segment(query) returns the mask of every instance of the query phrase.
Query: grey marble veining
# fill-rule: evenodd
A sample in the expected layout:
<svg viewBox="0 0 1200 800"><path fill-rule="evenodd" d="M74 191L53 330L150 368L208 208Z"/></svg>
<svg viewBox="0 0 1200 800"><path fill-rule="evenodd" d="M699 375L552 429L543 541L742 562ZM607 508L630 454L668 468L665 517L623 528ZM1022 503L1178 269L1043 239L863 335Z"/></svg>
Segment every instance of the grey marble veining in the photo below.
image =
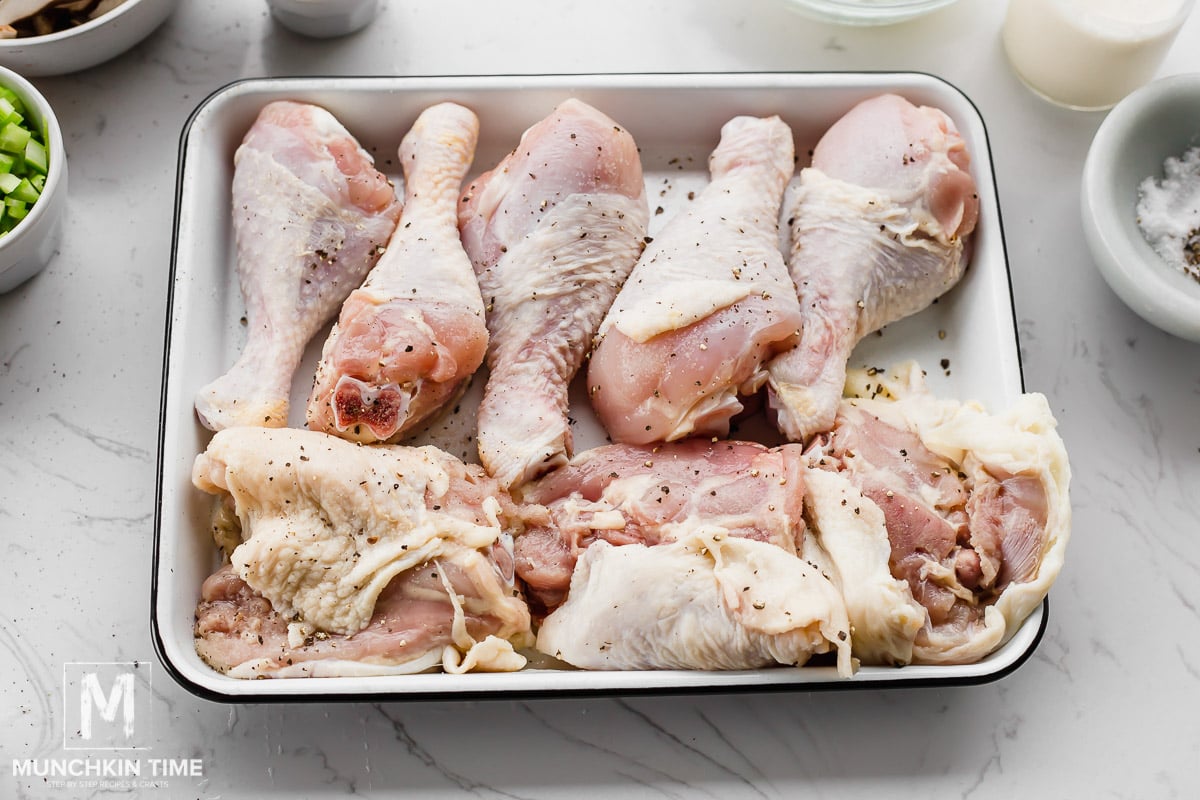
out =
<svg viewBox="0 0 1200 800"><path fill-rule="evenodd" d="M1084 154L1103 115L1063 112L1028 94L1008 70L998 41L1003 2L968 0L913 24L862 30L811 23L774 0L561 2L554 7L506 0L384 0L380 17L360 34L329 42L302 39L271 22L264 3L190 0L150 39L121 58L83 74L35 80L59 113L72 170L62 252L43 274L0 299L0 555L0 797L300 797L661 798L1194 797L1200 786L1200 346L1174 339L1141 322L1102 283L1083 245L1077 191ZM990 685L965 688L621 699L229 706L198 699L176 686L153 655L148 619L159 395L177 147L187 115L211 92L238 78L268 75L442 74L792 69L796 70L911 69L939 74L971 96L987 123L999 186L1027 388L1047 394L1073 461L1074 533L1063 573L1052 591L1050 624L1036 654L1014 674ZM64 663L137 660L153 668L153 757L200 760L202 776L171 778L158 787L57 790L40 778L14 778L12 760L63 758ZM1200 70L1200 15L1193 15L1159 74Z"/></svg>

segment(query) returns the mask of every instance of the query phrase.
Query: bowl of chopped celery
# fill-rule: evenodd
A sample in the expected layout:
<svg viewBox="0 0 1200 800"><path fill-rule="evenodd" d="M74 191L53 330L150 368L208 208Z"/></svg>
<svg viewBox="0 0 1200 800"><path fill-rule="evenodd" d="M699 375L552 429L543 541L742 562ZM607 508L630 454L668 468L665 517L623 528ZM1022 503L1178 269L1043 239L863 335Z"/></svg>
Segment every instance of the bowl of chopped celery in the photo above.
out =
<svg viewBox="0 0 1200 800"><path fill-rule="evenodd" d="M67 164L59 125L49 103L25 78L0 66L0 292L7 292L36 274L53 258L59 243L67 192Z"/></svg>

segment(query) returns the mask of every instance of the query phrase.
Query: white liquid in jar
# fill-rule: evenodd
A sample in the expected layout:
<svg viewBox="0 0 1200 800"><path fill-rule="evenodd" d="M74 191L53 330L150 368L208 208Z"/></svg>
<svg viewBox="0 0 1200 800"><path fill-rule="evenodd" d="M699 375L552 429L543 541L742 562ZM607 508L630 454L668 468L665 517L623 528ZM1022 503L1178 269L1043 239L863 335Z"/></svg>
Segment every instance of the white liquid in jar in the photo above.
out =
<svg viewBox="0 0 1200 800"><path fill-rule="evenodd" d="M1106 109L1153 77L1195 0L1010 0L1002 38L1010 60L1019 77L1036 92L1059 104L1082 109Z"/></svg>

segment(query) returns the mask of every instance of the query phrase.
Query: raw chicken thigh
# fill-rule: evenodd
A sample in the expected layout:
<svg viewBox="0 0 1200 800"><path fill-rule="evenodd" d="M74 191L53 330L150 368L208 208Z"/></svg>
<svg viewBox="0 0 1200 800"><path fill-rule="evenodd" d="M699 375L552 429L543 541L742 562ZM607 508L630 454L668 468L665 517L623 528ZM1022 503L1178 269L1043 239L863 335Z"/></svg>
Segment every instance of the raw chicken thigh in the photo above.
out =
<svg viewBox="0 0 1200 800"><path fill-rule="evenodd" d="M391 666L421 658L452 665L485 661L518 669L524 662L511 648L529 639L530 614L513 586L511 538L519 523L512 502L479 467L469 466L432 447L361 446L326 434L302 430L241 427L218 432L193 466L193 484L231 504L237 532L229 558L233 573L207 587L204 603L227 603L201 607L198 632L211 634L200 652L229 669L261 656L255 668L274 675L288 657L329 658L350 654L385 633L428 627L425 650L403 636L386 645L388 655L366 660ZM264 628L274 632L269 645L248 655L243 646ZM287 620L288 653L278 649L281 620ZM299 650L309 636L323 644L315 650ZM498 637L501 641L479 641L476 634ZM231 646L239 655L217 655ZM339 637L331 653L328 638Z"/></svg>
<svg viewBox="0 0 1200 800"><path fill-rule="evenodd" d="M708 160L712 179L689 208L670 221L646 249L601 326L600 337L588 367L588 391L595 410L613 441L637 444L675 440L692 434L727 435L731 418L743 408L738 395L756 392L766 378L763 363L791 343L802 321L797 298L778 247L778 220L784 189L794 170L792 132L779 118L736 117L723 127L720 142Z"/></svg>
<svg viewBox="0 0 1200 800"><path fill-rule="evenodd" d="M482 463L503 487L515 487L567 461L573 451L568 419L568 386L580 366L600 322L641 251L649 218L640 158L632 136L600 111L572 98L524 133L518 147L491 171L474 181L463 195L459 213L462 241L473 263L487 306L491 341L487 356L490 375L478 412L478 447Z"/></svg>
<svg viewBox="0 0 1200 800"><path fill-rule="evenodd" d="M975 185L968 171L970 156L951 119L935 108L918 107L895 95L883 95L858 104L827 131L814 150L812 166L801 171L798 190L786 212L790 220L790 269L803 309L803 330L798 345L768 364L770 401L780 430L796 442L831 426L842 394L847 362L856 343L867 334L922 309L958 282L967 263L964 239L973 231L979 211Z"/></svg>
<svg viewBox="0 0 1200 800"><path fill-rule="evenodd" d="M401 206L388 179L374 168L372 158L330 113L316 106L280 100L264 107L235 154L232 194L237 273L246 308L247 338L241 354L231 370L199 391L194 404L200 421L213 431L240 425L281 427L287 424L290 384L308 341L330 320L347 296L360 283L378 259L399 218Z"/></svg>
<svg viewBox="0 0 1200 800"><path fill-rule="evenodd" d="M1005 642L1045 596L1062 565L1070 528L1069 469L1066 454L1044 396L1023 394L1008 411L992 415L977 404L935 399L923 386L918 366L909 362L885 378L854 370L848 385L852 393L868 398L842 401L831 432L817 436L806 454L813 466L842 475L859 492L868 516L880 515L890 547L882 550L868 537L814 519L812 527L839 570L841 558L873 558L909 587L907 598L886 587L901 629L913 599L925 609L925 621L914 633L912 660L917 663L972 663ZM897 663L902 649L893 641L882 663ZM842 556L829 542L842 537ZM858 536L858 542L844 541L847 535Z"/></svg>
<svg viewBox="0 0 1200 800"><path fill-rule="evenodd" d="M459 394L482 362L488 342L483 303L474 273L458 237L456 207L461 184L473 159L478 135L478 120L472 111L449 102L426 109L400 143L399 155L405 178L405 206L401 220L379 261L361 286L346 300L338 320L325 343L308 406L308 427L364 443L397 441Z"/></svg>
<svg viewBox="0 0 1200 800"><path fill-rule="evenodd" d="M692 439L653 447L619 444L592 449L522 491L526 532L516 539L516 571L534 604L549 611L538 633L537 649L579 667L599 669L748 669L777 664L803 665L813 654L837 650L839 672L851 673L849 624L844 603L836 588L817 566L796 556L803 534L803 452L795 444L772 450L753 443Z"/></svg>
<svg viewBox="0 0 1200 800"><path fill-rule="evenodd" d="M720 528L696 530L674 543L655 546L595 544L583 554L573 576L568 600L547 618L538 632L537 649L578 667L592 669L753 669L780 664L802 666L815 654L837 651L837 670L844 678L853 674L849 638L850 625L840 594L815 566L768 543L722 535Z"/></svg>
<svg viewBox="0 0 1200 800"><path fill-rule="evenodd" d="M497 592L511 595L512 587L494 579L496 567L487 554L466 549L407 571L393 579L379 595L369 625L351 635L306 630L274 610L271 604L239 577L232 565L226 565L203 583L194 629L196 651L212 668L236 678L359 676L409 674L439 667L448 672L487 671L515 671L525 666L526 658L514 652L507 637L528 633L528 615L520 603Z"/></svg>
<svg viewBox="0 0 1200 800"><path fill-rule="evenodd" d="M524 488L522 500L536 505L525 508L528 528L516 541L516 573L525 582L530 599L548 609L560 604L565 596L580 554L597 542L656 545L674 540L699 527L723 531L729 536L763 541L793 555L802 536L803 467L800 447L792 445L774 450L752 443L693 439L659 446L610 445L583 452L565 467ZM532 509L544 506L544 517L537 519Z"/></svg>

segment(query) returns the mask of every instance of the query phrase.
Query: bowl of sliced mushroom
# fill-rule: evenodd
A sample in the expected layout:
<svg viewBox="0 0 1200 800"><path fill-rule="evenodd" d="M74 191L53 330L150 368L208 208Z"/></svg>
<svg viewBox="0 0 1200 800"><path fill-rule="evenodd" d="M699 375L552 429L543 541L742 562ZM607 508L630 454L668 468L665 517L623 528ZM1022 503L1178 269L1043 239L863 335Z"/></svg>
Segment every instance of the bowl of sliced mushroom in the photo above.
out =
<svg viewBox="0 0 1200 800"><path fill-rule="evenodd" d="M179 0L0 0L0 64L28 77L64 74L90 68L116 57L140 42L164 22L178 4Z"/></svg>

